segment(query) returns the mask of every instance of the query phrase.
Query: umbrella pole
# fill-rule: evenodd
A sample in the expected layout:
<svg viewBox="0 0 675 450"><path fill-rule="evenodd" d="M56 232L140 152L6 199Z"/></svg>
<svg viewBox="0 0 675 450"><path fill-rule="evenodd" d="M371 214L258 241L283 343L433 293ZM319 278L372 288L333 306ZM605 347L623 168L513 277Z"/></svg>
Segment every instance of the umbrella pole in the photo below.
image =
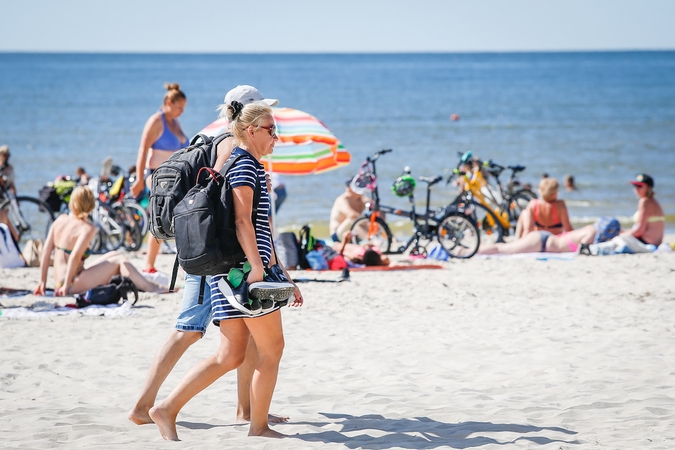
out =
<svg viewBox="0 0 675 450"><path fill-rule="evenodd" d="M270 205L271 211L272 227L271 231L273 244L276 236L276 228L275 195L273 189L270 195ZM272 160L271 156L268 156L269 168L270 179L271 179L273 172Z"/></svg>

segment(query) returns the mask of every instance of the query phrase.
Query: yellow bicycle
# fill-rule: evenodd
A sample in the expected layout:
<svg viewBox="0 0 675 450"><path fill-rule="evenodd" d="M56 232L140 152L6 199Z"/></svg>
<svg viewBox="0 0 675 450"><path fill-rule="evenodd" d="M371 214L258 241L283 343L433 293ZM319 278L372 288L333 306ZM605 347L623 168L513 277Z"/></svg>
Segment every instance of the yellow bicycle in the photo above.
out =
<svg viewBox="0 0 675 450"><path fill-rule="evenodd" d="M526 207L530 200L536 197L531 191L524 189L512 191L513 181L516 174L526 168L522 166L508 166L512 173L507 189L502 188L499 176L506 168L490 161L482 161L474 157L469 152L462 155L459 165L448 178L449 184L455 176L459 176L459 183L462 190L456 199L451 203L450 207L460 207L471 214L479 228L482 242L502 242L504 236L508 236L516 227L521 212ZM484 175L484 171L496 179L496 186L490 185Z"/></svg>

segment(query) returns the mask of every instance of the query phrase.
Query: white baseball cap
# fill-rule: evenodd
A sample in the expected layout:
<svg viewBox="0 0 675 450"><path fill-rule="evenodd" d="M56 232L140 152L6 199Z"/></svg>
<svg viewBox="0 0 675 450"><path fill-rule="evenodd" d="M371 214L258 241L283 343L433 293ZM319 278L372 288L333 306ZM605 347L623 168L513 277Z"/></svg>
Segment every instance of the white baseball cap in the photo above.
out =
<svg viewBox="0 0 675 450"><path fill-rule="evenodd" d="M239 85L227 93L224 99L225 105L229 105L232 101L237 101L245 105L257 101L261 101L271 106L275 106L279 103L278 99L268 99L263 96L258 89L249 85Z"/></svg>

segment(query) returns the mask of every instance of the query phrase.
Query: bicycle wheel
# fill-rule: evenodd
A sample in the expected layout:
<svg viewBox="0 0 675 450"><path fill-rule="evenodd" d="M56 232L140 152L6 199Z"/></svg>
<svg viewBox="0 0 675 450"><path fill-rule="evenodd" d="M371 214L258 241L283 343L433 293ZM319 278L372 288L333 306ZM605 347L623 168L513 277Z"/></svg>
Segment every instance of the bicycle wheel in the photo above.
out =
<svg viewBox="0 0 675 450"><path fill-rule="evenodd" d="M470 212L466 209L466 213L472 218L480 233L480 241L483 242L492 243L503 242L503 238L506 233L502 225L495 214L485 206L481 204L473 202L470 206L474 210Z"/></svg>
<svg viewBox="0 0 675 450"><path fill-rule="evenodd" d="M125 233L123 243L124 248L128 251L137 251L142 244L142 232L140 224L136 219L135 214L132 210L121 204L117 204L112 207L125 224Z"/></svg>
<svg viewBox="0 0 675 450"><path fill-rule="evenodd" d="M477 251L480 245L481 239L480 232L471 218L461 213L450 213L443 218L439 224L437 238L439 242L446 251L451 257L464 259L471 258Z"/></svg>
<svg viewBox="0 0 675 450"><path fill-rule="evenodd" d="M122 205L130 211L135 221L140 225L142 238L146 238L145 237L148 231L148 217L147 213L143 207L139 204L134 201L124 199Z"/></svg>
<svg viewBox="0 0 675 450"><path fill-rule="evenodd" d="M111 206L105 203L99 203L93 214L94 218L94 223L99 230L98 238L93 241L98 244L96 250L92 243L92 251L96 253L105 253L119 249L123 245L126 234L126 227L123 220L115 211Z"/></svg>
<svg viewBox="0 0 675 450"><path fill-rule="evenodd" d="M392 240L392 235L388 226L384 220L378 217L371 226L371 217L362 217L357 219L352 226L351 231L355 234L353 242L357 244L371 244L379 249L383 253L389 253Z"/></svg>
<svg viewBox="0 0 675 450"><path fill-rule="evenodd" d="M26 241L39 239L44 242L48 233L50 227L54 220L54 214L49 206L44 202L36 198L24 196L17 196L16 201L19 210L9 201L4 202L0 208L7 211L10 222L19 234L19 246L21 250Z"/></svg>

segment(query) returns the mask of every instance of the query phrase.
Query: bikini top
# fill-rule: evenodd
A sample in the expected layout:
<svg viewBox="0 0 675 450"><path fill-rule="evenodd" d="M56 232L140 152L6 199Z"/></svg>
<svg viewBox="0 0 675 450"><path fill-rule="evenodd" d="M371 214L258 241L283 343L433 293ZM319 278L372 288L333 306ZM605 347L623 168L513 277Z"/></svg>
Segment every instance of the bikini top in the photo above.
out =
<svg viewBox="0 0 675 450"><path fill-rule="evenodd" d="M174 134L171 131L166 121L164 113L161 114L162 120L164 126L162 135L152 144L151 148L158 150L176 151L185 147L188 143L187 137L184 142L181 142L179 138Z"/></svg>
<svg viewBox="0 0 675 450"><path fill-rule="evenodd" d="M544 225L538 222L539 209L539 200L537 200L534 206L533 217L535 226L539 228L549 229L552 228L559 228L564 226L560 221L558 217L556 204L555 202L551 203L553 220L554 223L550 225Z"/></svg>
<svg viewBox="0 0 675 450"><path fill-rule="evenodd" d="M647 223L653 223L662 221L665 222L665 216L652 216L647 218ZM633 219L634 223L638 223L640 215L638 211L636 211L633 216Z"/></svg>
<svg viewBox="0 0 675 450"><path fill-rule="evenodd" d="M72 253L72 249L68 249L63 247L55 246L55 248L62 251L68 255L70 255ZM84 253L83 254L82 259L83 261L87 259L92 253L90 249L86 249Z"/></svg>

